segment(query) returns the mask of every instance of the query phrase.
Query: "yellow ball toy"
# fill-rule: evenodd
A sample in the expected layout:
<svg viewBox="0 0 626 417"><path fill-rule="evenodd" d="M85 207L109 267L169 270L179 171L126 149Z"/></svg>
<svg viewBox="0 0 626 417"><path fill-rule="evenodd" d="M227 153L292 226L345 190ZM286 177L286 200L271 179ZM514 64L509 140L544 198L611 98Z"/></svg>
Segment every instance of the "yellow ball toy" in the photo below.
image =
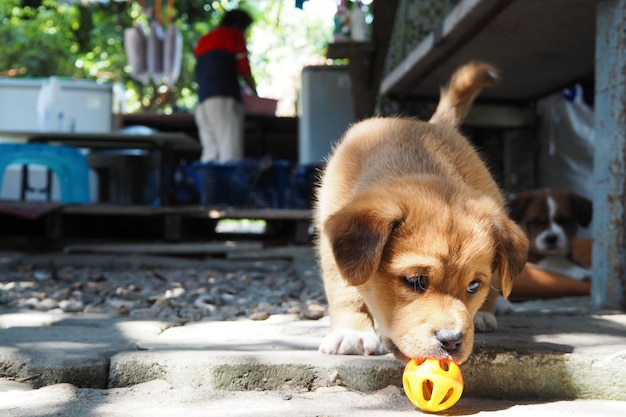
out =
<svg viewBox="0 0 626 417"><path fill-rule="evenodd" d="M422 410L428 412L439 412L447 409L453 406L461 397L463 390L463 379L459 365L455 361L440 359L412 359L406 366L403 375L403 384L406 395L412 403Z"/></svg>

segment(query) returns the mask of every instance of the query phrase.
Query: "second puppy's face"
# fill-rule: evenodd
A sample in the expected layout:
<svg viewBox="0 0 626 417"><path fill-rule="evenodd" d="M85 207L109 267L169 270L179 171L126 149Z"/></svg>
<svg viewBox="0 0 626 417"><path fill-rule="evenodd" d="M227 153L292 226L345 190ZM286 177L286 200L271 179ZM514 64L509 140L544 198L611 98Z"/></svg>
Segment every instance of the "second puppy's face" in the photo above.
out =
<svg viewBox="0 0 626 417"><path fill-rule="evenodd" d="M530 252L535 256L565 256L570 253L572 242L578 232L578 226L587 227L591 221L592 207L591 201L581 196L571 193L555 190L537 190L523 193L514 198L509 204L512 218L518 222L526 234L530 242Z"/></svg>
<svg viewBox="0 0 626 417"><path fill-rule="evenodd" d="M492 285L500 287L506 296L510 290L512 279L523 267L527 249L525 237L516 225L490 199L456 194L446 195L445 184L426 184L416 179L414 183L386 184L368 191L331 217L326 225L337 264L345 280L357 287L378 327L379 333L388 350L405 363L411 358L446 358L461 362L467 359L473 347L473 318L483 303Z"/></svg>

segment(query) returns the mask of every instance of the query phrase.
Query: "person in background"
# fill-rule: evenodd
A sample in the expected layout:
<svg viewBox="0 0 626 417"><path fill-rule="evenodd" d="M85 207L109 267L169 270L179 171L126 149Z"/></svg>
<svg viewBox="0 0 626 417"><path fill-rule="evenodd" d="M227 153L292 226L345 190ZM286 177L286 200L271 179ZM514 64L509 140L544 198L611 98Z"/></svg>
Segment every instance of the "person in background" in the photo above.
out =
<svg viewBox="0 0 626 417"><path fill-rule="evenodd" d="M195 115L203 150L200 162L216 161L220 162L235 161L243 158L244 120L245 115L241 96L240 77L246 83L253 95L257 95L256 84L251 72L244 31L254 22L248 13L238 8L226 12L217 28L200 38L194 50L196 61L195 73L199 88L198 92L199 102Z"/></svg>

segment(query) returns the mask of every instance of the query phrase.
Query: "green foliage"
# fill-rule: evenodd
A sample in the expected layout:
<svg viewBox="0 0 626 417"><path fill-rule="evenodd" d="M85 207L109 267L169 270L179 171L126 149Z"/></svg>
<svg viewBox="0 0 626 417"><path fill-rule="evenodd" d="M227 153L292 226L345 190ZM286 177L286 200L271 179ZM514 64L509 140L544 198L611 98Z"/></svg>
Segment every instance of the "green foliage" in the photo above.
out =
<svg viewBox="0 0 626 417"><path fill-rule="evenodd" d="M176 2L172 21L181 31L183 38L183 54L181 74L176 84L170 88L150 82L146 86L131 78L124 47L124 30L138 24L147 27L154 16L147 11L154 7L154 0L146 0L144 11L137 2L120 1L98 2L60 2L56 0L26 1L22 0L1 0L0 8L0 76L41 77L56 76L122 83L127 93L128 111L155 110L170 112L174 106L191 109L197 104L193 49L199 37L216 26L223 12L234 7L240 7L248 11L256 21L248 35L262 38L262 42L254 43L258 50L253 51L250 61L259 86L268 85L276 78L272 71L286 62L301 61L303 56L322 56L331 29L318 21L311 22L304 20L302 15L294 17L292 1L282 0L246 1L230 0L188 0ZM163 0L163 15L167 16L167 1ZM295 59L291 51L295 51L299 58Z"/></svg>
<svg viewBox="0 0 626 417"><path fill-rule="evenodd" d="M75 7L57 3L53 0L44 0L39 8L21 7L21 0L3 0L0 4L0 42L2 46L0 56L0 73L5 74L17 73L34 77L43 77L53 74L71 74L73 70L75 57L79 49L79 45L72 31L80 25L79 16Z"/></svg>

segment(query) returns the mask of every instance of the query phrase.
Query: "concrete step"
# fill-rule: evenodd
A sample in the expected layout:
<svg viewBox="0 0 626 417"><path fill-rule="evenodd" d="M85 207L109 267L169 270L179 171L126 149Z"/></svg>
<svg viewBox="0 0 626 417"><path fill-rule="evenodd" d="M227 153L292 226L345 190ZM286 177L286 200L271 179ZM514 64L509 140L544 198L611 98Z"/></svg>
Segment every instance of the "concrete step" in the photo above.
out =
<svg viewBox="0 0 626 417"><path fill-rule="evenodd" d="M173 327L167 322L132 320L128 318L91 315L78 316L46 313L0 314L0 371L2 377L29 381L35 388L67 382L78 387L111 388L126 387L154 380L164 380L175 388L190 388L208 390L307 390L336 385L359 391L377 391L389 385L401 386L402 365L389 355L365 357L357 356L329 356L318 353L316 349L324 334L330 330L328 320L302 321L293 316L272 316L266 321L199 322ZM466 395L472 397L543 400L578 399L626 400L626 378L622 375L626 365L626 314L594 314L576 309L544 311L532 309L500 317L500 328L494 333L477 335L474 355L462 368Z"/></svg>
<svg viewBox="0 0 626 417"><path fill-rule="evenodd" d="M427 415L416 410L399 389L393 386L373 393L363 393L336 386L308 391L222 391L182 388L174 388L165 381L157 380L151 382L130 387L104 390L94 389L80 389L68 384L59 384L36 390L8 391L4 392L0 381L0 417L47 417L52 416L75 417L167 417L183 415L189 417L223 416L236 417L409 417ZM626 402L599 400L580 400L537 402L527 401L478 399L464 396L451 409L441 414L448 415L487 417L570 417L574 416L595 417L623 417L626 413Z"/></svg>

